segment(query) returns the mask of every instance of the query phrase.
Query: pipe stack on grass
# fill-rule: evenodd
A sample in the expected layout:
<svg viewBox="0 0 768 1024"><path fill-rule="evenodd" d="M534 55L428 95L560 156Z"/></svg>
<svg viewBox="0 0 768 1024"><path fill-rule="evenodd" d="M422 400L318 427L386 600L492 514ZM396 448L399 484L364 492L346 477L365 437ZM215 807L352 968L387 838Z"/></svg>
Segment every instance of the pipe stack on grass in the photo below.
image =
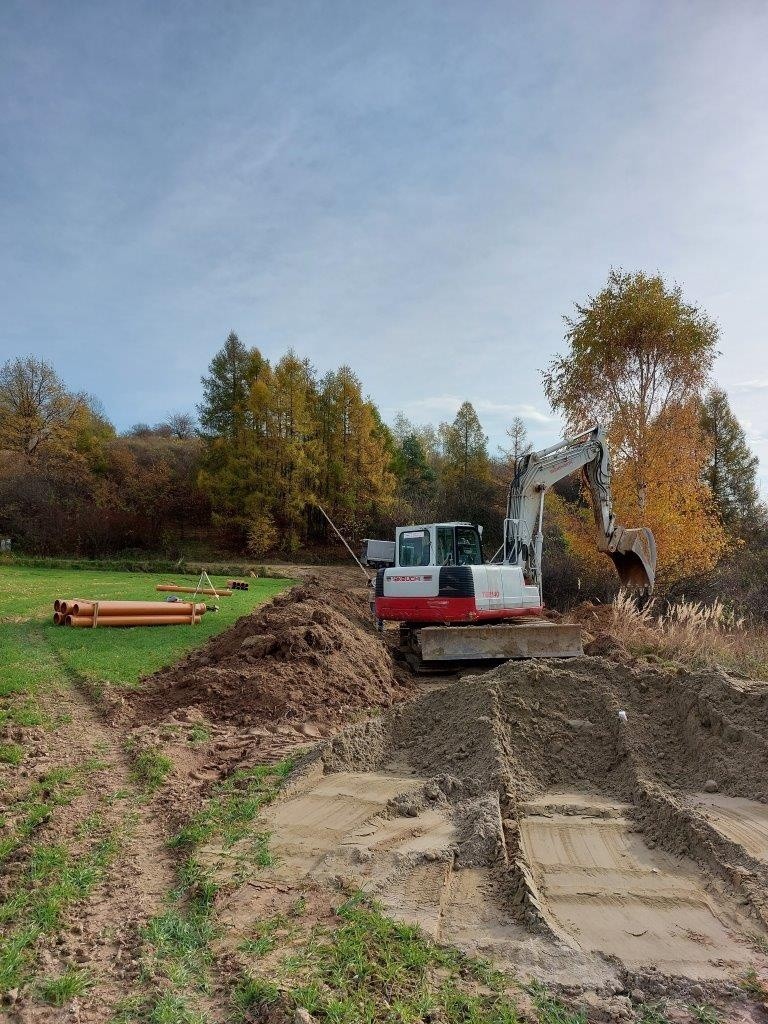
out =
<svg viewBox="0 0 768 1024"><path fill-rule="evenodd" d="M182 586L175 584L158 584L155 589L159 592L182 593L200 594L203 595L225 597L232 596L232 591L229 589L196 588L194 587Z"/></svg>
<svg viewBox="0 0 768 1024"><path fill-rule="evenodd" d="M150 601L95 601L84 599L58 600L54 602L54 624L79 628L85 628L199 624L206 609L206 603Z"/></svg>

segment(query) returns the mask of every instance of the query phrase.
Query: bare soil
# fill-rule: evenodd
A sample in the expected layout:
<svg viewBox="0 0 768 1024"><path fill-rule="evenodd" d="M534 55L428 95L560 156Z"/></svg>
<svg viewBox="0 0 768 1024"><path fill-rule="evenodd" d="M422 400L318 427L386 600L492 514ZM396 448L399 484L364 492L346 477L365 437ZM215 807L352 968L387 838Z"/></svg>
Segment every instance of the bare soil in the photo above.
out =
<svg viewBox="0 0 768 1024"><path fill-rule="evenodd" d="M87 905L69 916L63 939L52 937L41 952L48 974L74 962L93 971L99 985L61 1011L20 997L0 1011L16 1024L56 1021L106 1022L118 998L137 991L140 930L173 887L178 862L166 841L234 770L304 751L300 768L280 799L262 813L277 862L241 887L229 886L215 908L225 934L217 953L217 978L208 1009L214 1021L224 1021L238 943L255 921L306 900L308 922L329 919L338 892L363 887L398 918L417 923L434 938L488 958L519 977L541 979L594 1020L634 1020L637 1003L667 997L669 1020L692 1021L689 1004L714 1003L729 1021L763 1021L763 1007L739 985L749 966L768 979L768 685L715 672L693 672L641 663L614 649L562 663L520 662L466 676L417 681L399 670L368 617L369 593L352 571L317 579L304 572L300 584L169 669L147 678L137 692L109 691L98 701L77 686L64 701L72 722L54 733L40 733L26 771L31 780L51 767L98 755L104 762L72 807L59 809L47 841L72 836L93 809L119 819L120 801L105 805L100 796L131 785L132 750L152 747L168 755L174 764L165 786L141 804L122 852Z"/></svg>
<svg viewBox="0 0 768 1024"><path fill-rule="evenodd" d="M122 719L150 724L182 709L194 709L210 721L234 723L241 727L257 723L304 723L317 714L326 727L348 720L364 710L390 706L413 688L409 676L396 671L391 656L374 631L364 592L322 585L316 577L278 596L272 603L245 617L173 666L145 680L141 691L123 709Z"/></svg>

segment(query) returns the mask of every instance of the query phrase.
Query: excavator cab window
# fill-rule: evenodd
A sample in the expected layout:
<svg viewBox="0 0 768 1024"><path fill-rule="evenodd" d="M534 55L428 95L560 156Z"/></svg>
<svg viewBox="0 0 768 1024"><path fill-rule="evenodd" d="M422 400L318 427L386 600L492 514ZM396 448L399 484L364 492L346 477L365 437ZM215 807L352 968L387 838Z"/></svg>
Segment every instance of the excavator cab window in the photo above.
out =
<svg viewBox="0 0 768 1024"><path fill-rule="evenodd" d="M456 527L456 549L458 565L483 565L483 557L479 534L474 527Z"/></svg>
<svg viewBox="0 0 768 1024"><path fill-rule="evenodd" d="M454 538L454 531L453 527L443 526L438 526L437 531L437 564L441 566L455 565Z"/></svg>
<svg viewBox="0 0 768 1024"><path fill-rule="evenodd" d="M399 566L403 567L424 566L430 565L430 535L428 530L408 530L401 533L399 541Z"/></svg>

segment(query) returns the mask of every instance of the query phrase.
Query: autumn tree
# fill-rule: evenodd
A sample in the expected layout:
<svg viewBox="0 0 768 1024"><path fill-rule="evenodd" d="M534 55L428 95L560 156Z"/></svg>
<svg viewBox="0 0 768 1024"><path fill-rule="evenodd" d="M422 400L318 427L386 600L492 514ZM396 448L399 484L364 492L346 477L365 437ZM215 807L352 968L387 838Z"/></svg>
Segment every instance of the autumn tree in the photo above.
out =
<svg viewBox="0 0 768 1024"><path fill-rule="evenodd" d="M245 546L254 510L255 497L263 486L265 468L263 464L265 424L259 417L261 410L252 400L253 389L272 372L257 348L247 348L235 333L231 331L222 349L212 358L208 375L202 378L203 400L198 408L201 431L205 444L199 476L200 487L210 497L214 520L222 529L230 542L241 548Z"/></svg>
<svg viewBox="0 0 768 1024"><path fill-rule="evenodd" d="M744 430L731 409L725 390L713 386L704 398L701 409L701 424L709 443L703 476L712 492L717 510L723 523L731 533L739 534L757 521L759 496L757 482L758 457L750 450Z"/></svg>
<svg viewBox="0 0 768 1024"><path fill-rule="evenodd" d="M517 465L521 459L532 451L532 447L524 421L521 416L515 416L505 432L508 440L506 447L499 446L503 461L511 476L515 473Z"/></svg>
<svg viewBox="0 0 768 1024"><path fill-rule="evenodd" d="M471 521L487 526L492 512L494 490L488 448L488 441L473 405L466 400L460 407L453 421L448 424L441 424L440 433L442 440L441 491L445 517Z"/></svg>
<svg viewBox="0 0 768 1024"><path fill-rule="evenodd" d="M196 437L197 426L197 422L195 417L192 413L186 412L172 412L166 419L161 426L167 429L170 436L179 440L188 440Z"/></svg>
<svg viewBox="0 0 768 1024"><path fill-rule="evenodd" d="M290 552L295 552L306 538L307 506L314 501L318 474L318 446L316 435L317 390L311 365L290 350L276 365L271 373L268 387L254 388L253 401L263 402L265 417L264 439L262 463L270 493L264 507L254 510L254 516L268 516L268 521L261 520L261 528L276 524L284 547Z"/></svg>
<svg viewBox="0 0 768 1024"><path fill-rule="evenodd" d="M444 431L443 446L447 472L456 476L464 482L468 481L470 476L481 477L487 475L489 464L488 441L473 405L466 400L460 407L452 423L448 425Z"/></svg>
<svg viewBox="0 0 768 1024"><path fill-rule="evenodd" d="M398 522L416 521L428 521L432 518L435 501L437 474L429 463L425 446L417 433L407 433L398 444L393 461L393 469L398 482Z"/></svg>
<svg viewBox="0 0 768 1024"><path fill-rule="evenodd" d="M337 371L326 374L320 383L317 408L320 466L318 491L320 499L331 516L337 518L350 537L358 539L362 536L365 525L381 517L390 507L394 490L394 477L389 468L392 456L391 438L373 403L363 397L361 383L349 367L344 366Z"/></svg>
<svg viewBox="0 0 768 1024"><path fill-rule="evenodd" d="M209 437L226 437L236 441L240 433L248 426L248 409L251 387L264 367L265 361L257 348L246 348L235 332L230 332L223 347L212 359L208 375L202 378L203 400L198 409L202 433Z"/></svg>
<svg viewBox="0 0 768 1024"><path fill-rule="evenodd" d="M702 476L709 457L708 441L696 412L716 355L718 327L702 309L685 301L679 286L669 287L660 276L612 271L605 288L583 305L576 305L576 316L566 319L568 351L553 361L543 375L545 392L553 408L563 415L571 432L600 421L607 428L614 464L614 493L618 517L626 526L647 525L654 531L658 545L660 577L669 581L687 572L714 564L723 549L724 536L716 515L711 491Z"/></svg>
<svg viewBox="0 0 768 1024"><path fill-rule="evenodd" d="M84 396L70 393L48 362L29 356L9 359L0 368L0 447L20 453L29 458L34 458L53 446L68 447L73 443L74 433L87 412L87 403Z"/></svg>

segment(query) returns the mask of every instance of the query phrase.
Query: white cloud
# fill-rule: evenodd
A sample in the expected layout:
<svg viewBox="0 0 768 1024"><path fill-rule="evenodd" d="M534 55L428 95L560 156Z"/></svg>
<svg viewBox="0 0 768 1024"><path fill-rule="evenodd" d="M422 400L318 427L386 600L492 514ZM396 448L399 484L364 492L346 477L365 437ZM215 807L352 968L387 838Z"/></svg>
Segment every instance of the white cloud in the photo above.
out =
<svg viewBox="0 0 768 1024"><path fill-rule="evenodd" d="M475 399L469 398L480 418L484 416L491 418L502 417L510 419L516 416L543 426L552 427L559 423L558 419L539 410L533 405L526 403L505 403L481 398ZM443 414L453 417L466 399L450 395L437 395L412 400L403 403L403 410L407 415L414 416L421 414Z"/></svg>
<svg viewBox="0 0 768 1024"><path fill-rule="evenodd" d="M768 390L768 379L758 379L754 380L741 382L732 385L732 390L743 392L750 392Z"/></svg>

